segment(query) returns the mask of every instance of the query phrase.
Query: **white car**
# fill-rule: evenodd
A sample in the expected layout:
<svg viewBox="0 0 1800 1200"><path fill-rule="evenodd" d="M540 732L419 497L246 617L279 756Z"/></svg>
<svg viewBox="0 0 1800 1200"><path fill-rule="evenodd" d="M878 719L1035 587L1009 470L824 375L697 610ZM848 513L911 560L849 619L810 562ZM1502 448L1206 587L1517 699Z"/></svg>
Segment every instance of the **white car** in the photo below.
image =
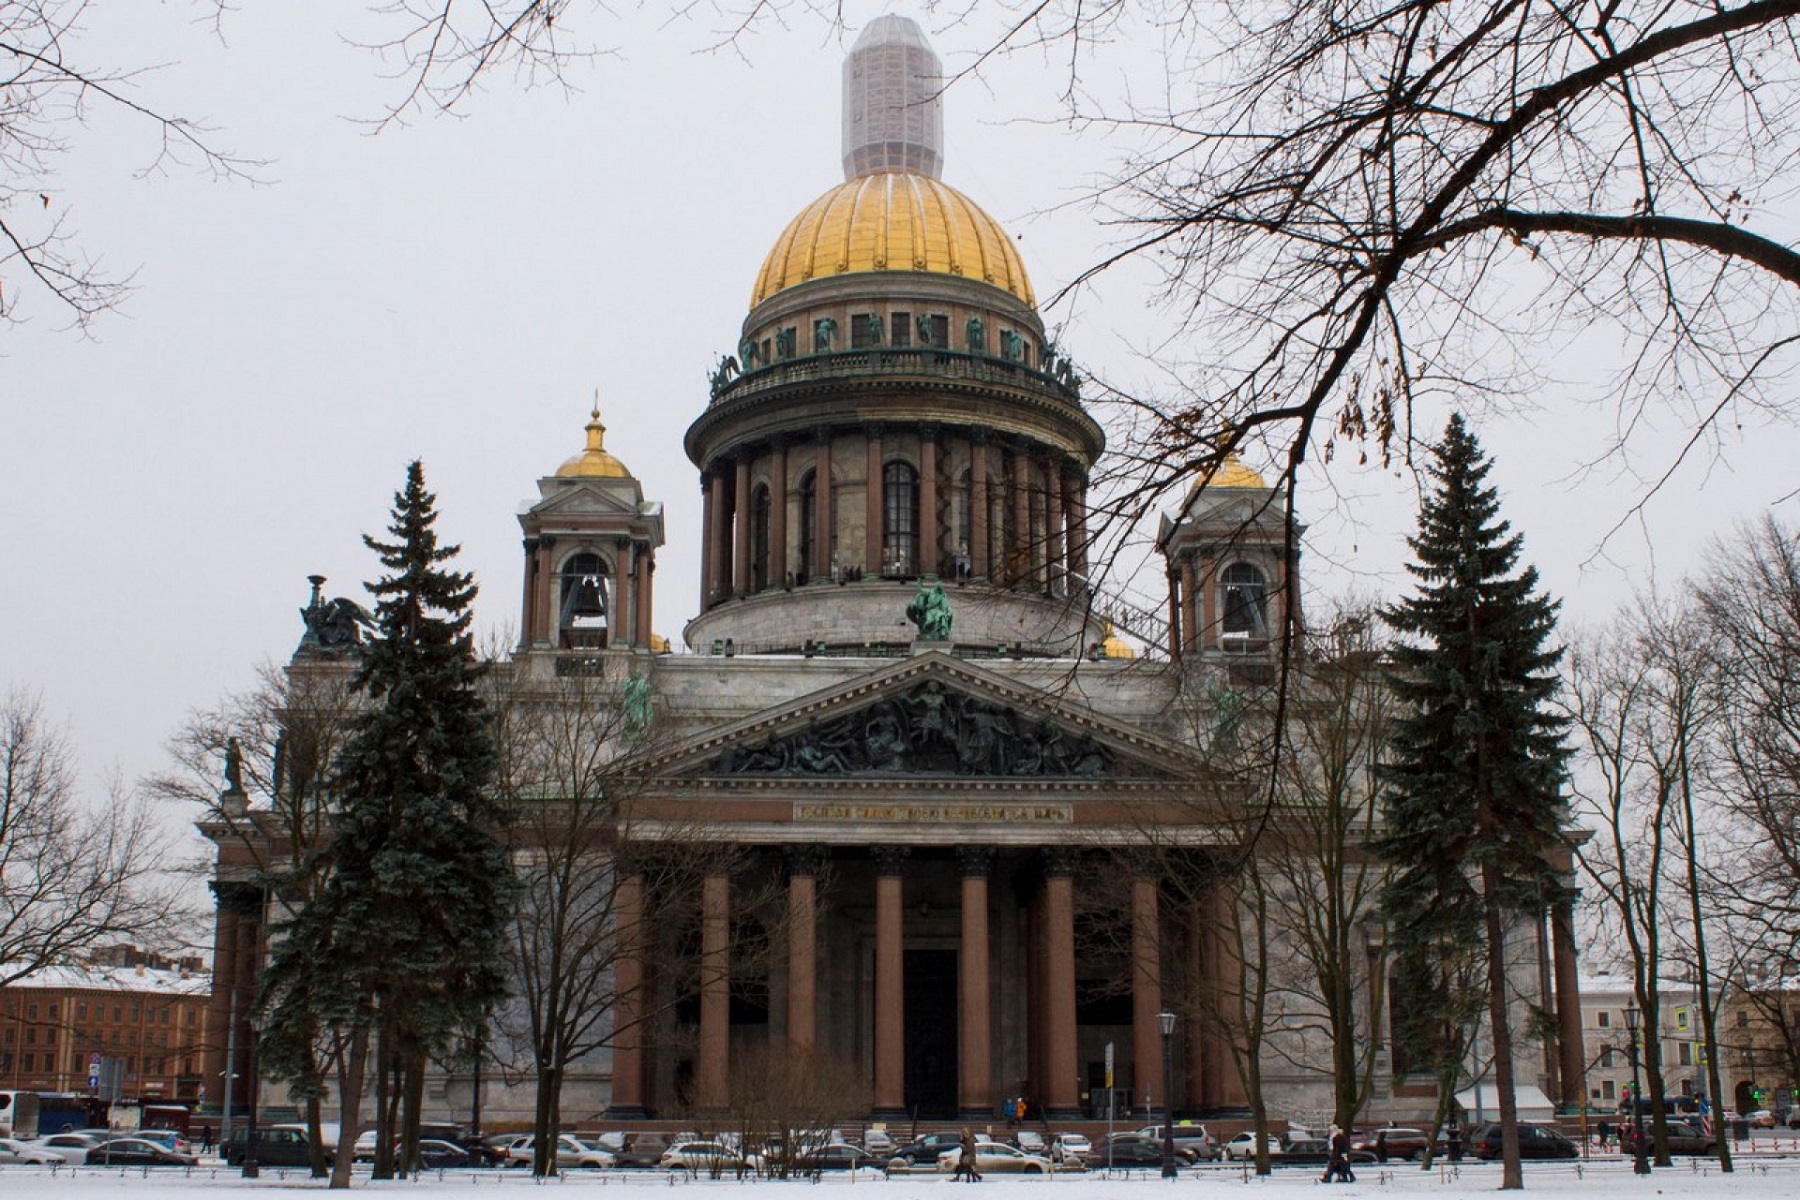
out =
<svg viewBox="0 0 1800 1200"><path fill-rule="evenodd" d="M86 1163L88 1151L107 1139L104 1135L88 1132L65 1132L39 1138L30 1145L55 1155L64 1162L78 1165Z"/></svg>
<svg viewBox="0 0 1800 1200"><path fill-rule="evenodd" d="M978 1174L1009 1173L1036 1175L1047 1174L1054 1168L1049 1159L1040 1155L1029 1154L1015 1147L991 1141L976 1141L975 1146L975 1168ZM944 1150L937 1158L937 1171L948 1174L955 1171L962 1155L961 1147Z"/></svg>
<svg viewBox="0 0 1800 1200"><path fill-rule="evenodd" d="M0 1138L0 1163L15 1163L45 1165L57 1165L67 1161L61 1155L30 1142L9 1138Z"/></svg>
<svg viewBox="0 0 1800 1200"><path fill-rule="evenodd" d="M556 1140L556 1164L558 1168L609 1168L615 1166L616 1160L612 1153L585 1143L571 1135L561 1133ZM533 1162L535 1151L535 1137L527 1134L506 1146L506 1166L529 1167Z"/></svg>
<svg viewBox="0 0 1800 1200"><path fill-rule="evenodd" d="M1092 1144L1089 1138L1078 1133L1066 1132L1055 1136L1050 1145L1048 1153L1053 1160L1059 1163L1077 1162L1085 1164L1086 1157L1092 1150Z"/></svg>
<svg viewBox="0 0 1800 1200"><path fill-rule="evenodd" d="M684 1171L694 1174L708 1174L719 1175L738 1172L747 1165L743 1156L729 1145L717 1140L692 1140L674 1143L663 1152L658 1163L659 1170Z"/></svg>
<svg viewBox="0 0 1800 1200"><path fill-rule="evenodd" d="M1228 1160L1253 1160L1256 1156L1256 1136L1253 1131L1244 1131L1223 1144L1221 1148L1223 1156ZM1270 1158L1282 1156L1283 1149L1278 1138L1272 1134L1265 1137Z"/></svg>

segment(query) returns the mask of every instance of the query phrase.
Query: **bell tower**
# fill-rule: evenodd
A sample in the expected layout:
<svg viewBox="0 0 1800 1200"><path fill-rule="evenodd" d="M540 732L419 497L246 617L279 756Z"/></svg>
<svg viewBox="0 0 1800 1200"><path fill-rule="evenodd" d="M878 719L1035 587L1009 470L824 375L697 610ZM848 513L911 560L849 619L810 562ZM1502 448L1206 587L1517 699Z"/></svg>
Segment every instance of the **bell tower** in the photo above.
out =
<svg viewBox="0 0 1800 1200"><path fill-rule="evenodd" d="M664 542L663 505L644 499L641 484L619 459L604 449L604 430L597 404L586 427L586 447L538 482L540 498L520 512L525 557L520 649L651 650L652 646L653 581L656 551Z"/></svg>

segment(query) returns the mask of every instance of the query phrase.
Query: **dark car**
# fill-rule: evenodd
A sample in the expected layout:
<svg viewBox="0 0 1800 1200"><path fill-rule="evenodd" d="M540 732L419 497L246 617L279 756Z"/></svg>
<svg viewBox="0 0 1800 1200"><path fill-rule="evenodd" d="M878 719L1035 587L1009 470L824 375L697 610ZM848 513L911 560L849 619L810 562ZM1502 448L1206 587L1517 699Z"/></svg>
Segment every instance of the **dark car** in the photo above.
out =
<svg viewBox="0 0 1800 1200"><path fill-rule="evenodd" d="M1271 1156L1271 1164L1275 1166L1324 1166L1329 1160L1329 1144L1325 1139L1313 1137L1297 1137L1287 1140L1282 1156ZM1347 1155L1352 1164L1374 1163L1376 1159L1373 1153L1353 1145Z"/></svg>
<svg viewBox="0 0 1800 1200"><path fill-rule="evenodd" d="M1392 1158L1415 1160L1422 1159L1431 1140L1427 1132L1416 1128L1404 1127L1384 1127L1353 1139L1351 1149L1365 1151L1372 1155L1375 1161L1384 1162ZM1440 1157L1447 1151L1442 1139L1437 1142L1436 1152Z"/></svg>
<svg viewBox="0 0 1800 1200"><path fill-rule="evenodd" d="M824 1171L867 1169L879 1170L886 1166L888 1158L871 1153L863 1148L845 1143L832 1143L804 1153L797 1157L793 1165L795 1170L805 1173Z"/></svg>
<svg viewBox="0 0 1800 1200"><path fill-rule="evenodd" d="M662 1154L668 1149L671 1143L667 1136L654 1134L634 1134L626 1138L623 1148L615 1153L615 1167L620 1168L654 1169L659 1166Z"/></svg>
<svg viewBox="0 0 1800 1200"><path fill-rule="evenodd" d="M198 1160L196 1156L175 1151L150 1140L131 1137L105 1141L89 1150L87 1156L87 1165L138 1167L167 1166L195 1166Z"/></svg>
<svg viewBox="0 0 1800 1200"><path fill-rule="evenodd" d="M1581 1151L1575 1143L1557 1131L1546 1126L1521 1123L1518 1127L1520 1159L1578 1159ZM1489 1160L1499 1158L1502 1153L1502 1126L1496 1123L1478 1127L1471 1133L1470 1150L1477 1158Z"/></svg>
<svg viewBox="0 0 1800 1200"><path fill-rule="evenodd" d="M305 1133L299 1130L284 1128L269 1128L258 1131L256 1146L258 1165L277 1166L310 1166L310 1147ZM240 1126L232 1130L232 1136L220 1143L219 1156L230 1166L241 1166L246 1156L248 1128ZM331 1156L327 1153L328 1163Z"/></svg>
<svg viewBox="0 0 1800 1200"><path fill-rule="evenodd" d="M1717 1153L1717 1138L1704 1132L1696 1126L1685 1122L1669 1121L1666 1126L1669 1153L1683 1155L1711 1155ZM1647 1128L1646 1135L1650 1136L1651 1131Z"/></svg>
<svg viewBox="0 0 1800 1200"><path fill-rule="evenodd" d="M947 1150L959 1148L963 1142L958 1132L938 1132L924 1135L896 1150L889 1158L889 1169L902 1169L921 1167L935 1170L939 1155Z"/></svg>
<svg viewBox="0 0 1800 1200"><path fill-rule="evenodd" d="M1104 1169L1109 1166L1127 1168L1160 1167L1163 1161L1163 1142L1135 1133L1120 1133L1098 1141L1084 1158L1089 1169ZM1178 1167L1194 1162L1192 1153L1177 1146L1175 1154Z"/></svg>
<svg viewBox="0 0 1800 1200"><path fill-rule="evenodd" d="M440 1169L469 1166L471 1162L471 1154L464 1147L442 1139L420 1139L419 1146L419 1164L422 1169Z"/></svg>

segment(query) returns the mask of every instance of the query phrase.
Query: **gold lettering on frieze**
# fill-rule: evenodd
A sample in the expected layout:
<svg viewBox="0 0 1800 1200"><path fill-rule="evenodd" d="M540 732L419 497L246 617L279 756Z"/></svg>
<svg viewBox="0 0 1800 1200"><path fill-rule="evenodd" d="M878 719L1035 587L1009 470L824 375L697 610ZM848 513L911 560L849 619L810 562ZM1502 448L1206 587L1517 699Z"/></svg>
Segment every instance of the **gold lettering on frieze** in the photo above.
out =
<svg viewBox="0 0 1800 1200"><path fill-rule="evenodd" d="M876 804L797 802L794 806L794 820L801 822L824 821L853 822L933 822L1034 823L1069 824L1072 820L1072 806L1064 804L1014 805L986 804Z"/></svg>

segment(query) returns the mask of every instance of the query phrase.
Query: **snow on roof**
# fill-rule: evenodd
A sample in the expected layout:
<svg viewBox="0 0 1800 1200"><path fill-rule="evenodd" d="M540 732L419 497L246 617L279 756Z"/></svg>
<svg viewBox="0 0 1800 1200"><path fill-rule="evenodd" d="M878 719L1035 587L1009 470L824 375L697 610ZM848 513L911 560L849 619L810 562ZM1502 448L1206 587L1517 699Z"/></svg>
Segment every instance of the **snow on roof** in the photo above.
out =
<svg viewBox="0 0 1800 1200"><path fill-rule="evenodd" d="M179 970L147 967L75 964L60 964L45 967L16 981L8 988L76 989L115 992L161 992L191 996L208 995L212 989L211 972L183 972Z"/></svg>

